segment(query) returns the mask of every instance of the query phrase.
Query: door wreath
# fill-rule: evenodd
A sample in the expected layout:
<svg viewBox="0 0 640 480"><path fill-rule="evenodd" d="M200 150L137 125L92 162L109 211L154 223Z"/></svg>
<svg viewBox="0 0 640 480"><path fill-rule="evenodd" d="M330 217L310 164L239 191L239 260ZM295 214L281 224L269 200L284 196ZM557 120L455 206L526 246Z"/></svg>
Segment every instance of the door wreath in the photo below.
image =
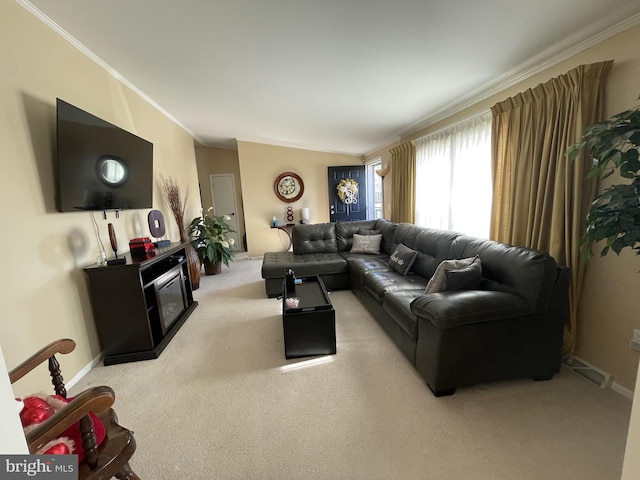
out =
<svg viewBox="0 0 640 480"><path fill-rule="evenodd" d="M350 178L346 178L341 180L337 186L338 196L340 200L345 206L345 211L346 215L350 215L351 205L358 204L358 192L359 188L358 184L355 180Z"/></svg>
<svg viewBox="0 0 640 480"><path fill-rule="evenodd" d="M357 195L358 191L358 183L354 180L350 178L346 178L341 180L337 186L338 196L343 204L356 204L358 201Z"/></svg>

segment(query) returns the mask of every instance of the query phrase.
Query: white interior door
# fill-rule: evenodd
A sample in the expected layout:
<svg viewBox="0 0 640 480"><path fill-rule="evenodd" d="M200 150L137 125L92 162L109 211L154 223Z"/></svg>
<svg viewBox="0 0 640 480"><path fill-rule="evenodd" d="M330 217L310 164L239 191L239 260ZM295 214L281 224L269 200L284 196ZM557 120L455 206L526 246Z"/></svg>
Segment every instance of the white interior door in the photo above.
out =
<svg viewBox="0 0 640 480"><path fill-rule="evenodd" d="M210 174L210 183L213 202L214 212L216 216L227 215L232 219L227 222L235 232L228 235L233 238L235 242L234 249L238 250L242 249L242 245L239 240L238 231L238 212L236 198L236 193L234 177L232 174Z"/></svg>

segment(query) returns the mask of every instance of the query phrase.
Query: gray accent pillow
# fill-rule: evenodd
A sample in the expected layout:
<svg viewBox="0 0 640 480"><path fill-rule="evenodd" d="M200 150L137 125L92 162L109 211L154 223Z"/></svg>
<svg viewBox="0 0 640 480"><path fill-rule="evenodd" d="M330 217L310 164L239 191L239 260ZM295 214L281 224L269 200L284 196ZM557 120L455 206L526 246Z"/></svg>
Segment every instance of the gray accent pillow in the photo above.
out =
<svg viewBox="0 0 640 480"><path fill-rule="evenodd" d="M407 274L411 268L417 256L417 252L407 247L403 244L398 244L398 245L390 257L389 261L389 265L395 270L403 275Z"/></svg>
<svg viewBox="0 0 640 480"><path fill-rule="evenodd" d="M382 238L382 234L374 235L367 235L353 234L353 243L350 252L353 253L376 254L380 254L380 246Z"/></svg>
<svg viewBox="0 0 640 480"><path fill-rule="evenodd" d="M445 290L467 290L476 289L479 287L482 277L482 273L481 260L478 258L468 266L458 270L445 270L445 275L446 279L445 286Z"/></svg>
<svg viewBox="0 0 640 480"><path fill-rule="evenodd" d="M434 274L426 286L425 293L435 293L447 290L447 279L446 272L452 270L461 270L469 266L476 261L479 261L478 256L461 259L443 260L438 266Z"/></svg>

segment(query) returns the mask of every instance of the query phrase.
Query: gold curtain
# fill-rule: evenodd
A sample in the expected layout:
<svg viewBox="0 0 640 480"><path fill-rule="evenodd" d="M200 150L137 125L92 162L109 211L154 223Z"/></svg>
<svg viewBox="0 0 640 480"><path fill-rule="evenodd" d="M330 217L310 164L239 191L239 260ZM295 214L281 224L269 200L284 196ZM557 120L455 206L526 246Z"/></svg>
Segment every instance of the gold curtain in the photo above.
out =
<svg viewBox="0 0 640 480"><path fill-rule="evenodd" d="M391 154L392 188L392 196L391 221L400 222L414 223L415 217L415 186L416 160L415 145L413 140L389 150Z"/></svg>
<svg viewBox="0 0 640 480"><path fill-rule="evenodd" d="M567 73L497 104L493 107L492 148L493 202L491 224L491 238L503 242L548 251L560 265L571 267L570 318L565 326L564 351L566 355L574 351L576 340L577 309L582 287L585 265L579 253L579 239L583 230L585 218L597 187L594 181L585 179L591 165L588 157L582 156L573 161L568 160L565 153L568 147L581 139L584 128L602 119L602 108L605 79L614 61L578 66Z"/></svg>

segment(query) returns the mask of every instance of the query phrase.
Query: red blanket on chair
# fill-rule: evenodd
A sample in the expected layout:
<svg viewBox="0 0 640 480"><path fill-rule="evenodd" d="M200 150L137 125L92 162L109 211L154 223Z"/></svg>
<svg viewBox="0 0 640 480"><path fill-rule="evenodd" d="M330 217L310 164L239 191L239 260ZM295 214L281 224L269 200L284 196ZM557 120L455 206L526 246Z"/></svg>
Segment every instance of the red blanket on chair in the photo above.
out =
<svg viewBox="0 0 640 480"><path fill-rule="evenodd" d="M73 400L73 398L67 399L58 395L53 396L41 394L27 397L23 399L16 399L23 404L20 414L20 417L25 433L33 429L37 425L43 422L49 418L57 411ZM83 461L85 457L79 426L79 423L76 423L62 433L60 437L55 439L48 443L35 453L40 454L78 454L78 459L79 463ZM100 445L104 440L106 433L105 427L97 416L92 411L89 415L93 422L97 445Z"/></svg>

